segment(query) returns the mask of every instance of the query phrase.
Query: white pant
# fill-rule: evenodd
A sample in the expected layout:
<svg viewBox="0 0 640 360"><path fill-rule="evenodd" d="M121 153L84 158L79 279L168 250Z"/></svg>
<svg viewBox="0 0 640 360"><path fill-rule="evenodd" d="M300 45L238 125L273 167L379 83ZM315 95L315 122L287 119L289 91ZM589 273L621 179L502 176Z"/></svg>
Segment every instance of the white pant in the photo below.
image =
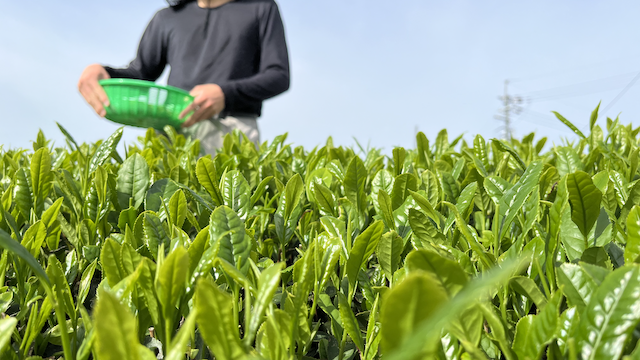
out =
<svg viewBox="0 0 640 360"><path fill-rule="evenodd" d="M257 124L257 117L253 116L227 116L224 118L214 118L201 121L188 128L180 129L182 134L200 140L201 150L202 155L210 154L214 157L218 151L223 145L223 140L225 135L237 129L244 133L256 146L259 146L260 140L259 130Z"/></svg>

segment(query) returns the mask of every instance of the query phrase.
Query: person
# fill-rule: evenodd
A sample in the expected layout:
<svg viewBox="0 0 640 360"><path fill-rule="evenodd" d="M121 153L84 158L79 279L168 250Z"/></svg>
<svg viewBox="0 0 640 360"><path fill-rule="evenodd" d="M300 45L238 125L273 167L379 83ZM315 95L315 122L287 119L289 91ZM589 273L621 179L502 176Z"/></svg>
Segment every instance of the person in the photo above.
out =
<svg viewBox="0 0 640 360"><path fill-rule="evenodd" d="M217 149L221 147L224 135L236 128L244 132L251 141L258 145L260 136L257 121L262 112L262 101L287 91L290 83L288 52L283 25L277 4L272 0L181 0L169 2L169 6L157 12L147 26L140 41L135 59L126 68L115 68L98 64L89 65L81 74L77 89L98 115L104 117L109 104L108 97L97 81L110 78L125 78L156 81L168 64L170 68L167 84L190 91L195 100L179 115L183 119L190 111L194 113L184 121L180 132L200 140L202 153L215 155Z"/></svg>

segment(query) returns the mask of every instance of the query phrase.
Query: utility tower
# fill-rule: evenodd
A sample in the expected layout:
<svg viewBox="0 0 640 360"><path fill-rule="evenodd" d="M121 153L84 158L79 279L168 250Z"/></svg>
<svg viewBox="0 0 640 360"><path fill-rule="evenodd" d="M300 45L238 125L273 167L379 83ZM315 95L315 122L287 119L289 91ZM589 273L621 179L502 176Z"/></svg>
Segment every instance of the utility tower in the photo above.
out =
<svg viewBox="0 0 640 360"><path fill-rule="evenodd" d="M512 125L513 115L517 115L522 111L522 107L520 106L523 102L522 97L518 96L513 96L509 95L508 88L509 81L505 79L504 88L504 95L497 98L502 101L503 108L499 112L499 114L493 117L499 120L504 124L499 128L502 130L502 137L507 140L511 140L513 129Z"/></svg>

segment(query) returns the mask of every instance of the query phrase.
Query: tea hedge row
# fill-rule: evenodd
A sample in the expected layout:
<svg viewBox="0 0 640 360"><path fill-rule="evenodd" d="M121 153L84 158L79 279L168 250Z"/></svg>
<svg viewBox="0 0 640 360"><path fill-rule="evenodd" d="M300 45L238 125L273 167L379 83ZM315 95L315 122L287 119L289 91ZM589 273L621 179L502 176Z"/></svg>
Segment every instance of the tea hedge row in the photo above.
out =
<svg viewBox="0 0 640 360"><path fill-rule="evenodd" d="M150 130L122 155L116 151L123 129L96 144L78 144L62 126L67 146L55 148L40 132L31 150L9 149L1 151L0 255L0 352L2 359L64 358L69 359L351 359L602 359L639 358L640 284L640 194L637 129L606 118L605 131L598 125L598 108L591 116L588 136L557 113L558 118L576 133L576 140L553 146L532 134L508 142L475 136L470 144L460 136L450 141L444 129L432 143L420 132L414 149L395 148L388 156L379 150L334 146L330 138L324 146L308 149L287 144L285 134L257 148L240 133L229 134L216 157L199 157L199 144L167 128L162 135Z"/></svg>

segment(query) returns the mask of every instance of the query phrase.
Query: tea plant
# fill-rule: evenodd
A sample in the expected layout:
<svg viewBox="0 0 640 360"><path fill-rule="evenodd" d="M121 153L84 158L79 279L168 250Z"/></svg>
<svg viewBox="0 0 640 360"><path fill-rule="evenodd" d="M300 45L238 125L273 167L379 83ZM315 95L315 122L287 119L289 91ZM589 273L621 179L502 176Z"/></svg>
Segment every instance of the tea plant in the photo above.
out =
<svg viewBox="0 0 640 360"><path fill-rule="evenodd" d="M423 133L417 134L417 149L395 148L388 157L379 150L334 146L332 140L311 150L286 144L286 134L256 148L242 133L229 134L216 157L199 157L199 142L184 138L168 127L162 135L151 129L121 156L116 150L124 129L95 144L78 144L64 128L66 147L54 147L40 132L32 149L2 149L0 199L0 311L0 356L4 359L208 359L540 359L640 359L636 346L640 335L640 192L637 129L606 118L606 134L599 125L595 108L587 136L560 114L555 115L579 137L545 150L546 138L536 139L534 133L508 142L476 135L470 145L460 136L450 142L446 129L440 132L432 145Z"/></svg>

